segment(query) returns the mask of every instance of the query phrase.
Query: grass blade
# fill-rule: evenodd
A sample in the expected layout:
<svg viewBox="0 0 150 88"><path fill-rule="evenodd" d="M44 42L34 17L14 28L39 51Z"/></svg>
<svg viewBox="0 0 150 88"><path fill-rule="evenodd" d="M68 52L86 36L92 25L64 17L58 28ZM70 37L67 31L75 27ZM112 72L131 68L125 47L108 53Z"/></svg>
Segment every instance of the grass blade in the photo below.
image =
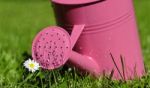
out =
<svg viewBox="0 0 150 88"><path fill-rule="evenodd" d="M118 67L112 54L111 52L110 55L115 66L118 72L122 79L123 79L123 77Z"/></svg>

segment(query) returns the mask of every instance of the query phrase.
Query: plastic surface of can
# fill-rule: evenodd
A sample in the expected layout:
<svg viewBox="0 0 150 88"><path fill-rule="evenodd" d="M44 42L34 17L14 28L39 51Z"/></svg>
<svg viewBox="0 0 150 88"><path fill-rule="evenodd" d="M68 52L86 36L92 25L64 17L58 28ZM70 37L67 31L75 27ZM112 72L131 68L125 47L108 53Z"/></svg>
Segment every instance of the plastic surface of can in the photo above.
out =
<svg viewBox="0 0 150 88"><path fill-rule="evenodd" d="M114 72L113 77L117 79L122 79L120 78L128 79L132 79L137 76L138 77L144 76L143 75L145 71L144 69L143 58L141 50L137 28L132 0L52 0L56 17L57 22L59 26L63 27L65 29L70 33L71 33L73 25L76 25L85 24L85 27L76 44L74 48L74 50L83 55L91 56L93 60L97 62L99 69L97 70L98 74L96 75L101 75L105 73L109 75L113 70ZM79 65L76 63L74 63L74 65ZM120 59L122 55L123 59Z"/></svg>

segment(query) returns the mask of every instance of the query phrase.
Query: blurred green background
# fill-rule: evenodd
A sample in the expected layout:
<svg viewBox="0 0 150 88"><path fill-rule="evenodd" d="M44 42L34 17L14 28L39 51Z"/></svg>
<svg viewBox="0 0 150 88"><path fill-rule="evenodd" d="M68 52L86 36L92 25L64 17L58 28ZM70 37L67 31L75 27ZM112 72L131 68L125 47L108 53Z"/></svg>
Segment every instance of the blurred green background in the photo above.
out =
<svg viewBox="0 0 150 88"><path fill-rule="evenodd" d="M41 29L50 25L55 25L55 20L51 5L49 0L0 0L0 85L2 85L14 83L18 83L18 82L22 77L22 69L20 69L24 60L23 53L27 53L31 54L31 46L32 40L34 37ZM137 20L139 31L142 46L145 64L148 69L149 69L150 59L150 24L149 26L150 20L150 0L134 0L135 7Z"/></svg>

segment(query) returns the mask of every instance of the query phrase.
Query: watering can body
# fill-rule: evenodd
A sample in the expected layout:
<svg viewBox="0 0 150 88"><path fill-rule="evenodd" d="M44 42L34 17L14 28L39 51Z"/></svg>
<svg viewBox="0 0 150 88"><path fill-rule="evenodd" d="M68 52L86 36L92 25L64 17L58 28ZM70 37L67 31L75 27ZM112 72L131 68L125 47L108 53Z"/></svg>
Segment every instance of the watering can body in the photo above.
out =
<svg viewBox="0 0 150 88"><path fill-rule="evenodd" d="M109 75L113 70L113 77L119 79L123 78L128 79L132 79L137 76L137 77L141 77L144 73L144 69L143 60L137 29L137 28L132 0L102 0L104 1L96 0L75 0L71 1L67 0L52 0L53 5L57 22L57 24L65 29L71 34L73 25L80 25L84 24L85 25L84 29L79 38L74 48L74 50L83 55L86 55L91 57L98 65L98 67L96 75L108 74ZM84 69L85 67L86 69L86 65L82 65ZM74 65L78 65L75 61ZM120 59L122 55L123 59ZM80 59L78 59L78 62L80 62ZM92 65L92 62L91 64L88 65ZM86 59L85 62L86 64Z"/></svg>

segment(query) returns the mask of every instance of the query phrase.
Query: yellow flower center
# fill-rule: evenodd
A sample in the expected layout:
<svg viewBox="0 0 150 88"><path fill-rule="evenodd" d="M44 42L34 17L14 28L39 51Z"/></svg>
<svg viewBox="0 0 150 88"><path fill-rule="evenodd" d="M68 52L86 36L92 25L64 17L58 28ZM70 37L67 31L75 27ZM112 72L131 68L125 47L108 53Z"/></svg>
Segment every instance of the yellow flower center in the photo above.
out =
<svg viewBox="0 0 150 88"><path fill-rule="evenodd" d="M33 69L35 66L32 62L30 65L29 63L29 67Z"/></svg>

